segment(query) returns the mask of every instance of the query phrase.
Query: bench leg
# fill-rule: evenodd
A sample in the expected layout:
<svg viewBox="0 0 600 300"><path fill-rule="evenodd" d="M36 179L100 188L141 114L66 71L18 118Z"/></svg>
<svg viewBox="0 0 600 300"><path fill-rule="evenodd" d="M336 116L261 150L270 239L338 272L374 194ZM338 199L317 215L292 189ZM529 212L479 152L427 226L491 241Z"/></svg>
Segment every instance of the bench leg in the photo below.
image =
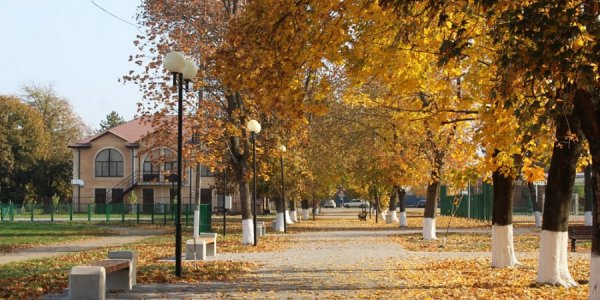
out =
<svg viewBox="0 0 600 300"><path fill-rule="evenodd" d="M131 268L127 269L121 270L106 274L106 291L124 291L128 292L132 289L130 281L131 280L130 273Z"/></svg>
<svg viewBox="0 0 600 300"><path fill-rule="evenodd" d="M137 253L133 251L122 250L120 251L110 251L108 254L108 258L111 259L127 259L131 261L130 266L129 273L129 277L130 285L129 290L133 288L137 283L136 275L137 273Z"/></svg>
<svg viewBox="0 0 600 300"><path fill-rule="evenodd" d="M217 234L215 233L202 233L198 236L203 237L207 237L214 238L215 242L211 244L207 244L206 247L206 256L215 256L217 253Z"/></svg>
<svg viewBox="0 0 600 300"><path fill-rule="evenodd" d="M185 259L188 260L206 260L207 247L206 242L207 241L202 240L198 240L194 245L194 240L189 240L186 242L186 246Z"/></svg>
<svg viewBox="0 0 600 300"><path fill-rule="evenodd" d="M571 239L571 248L572 252L576 252L576 241L575 239Z"/></svg>
<svg viewBox="0 0 600 300"><path fill-rule="evenodd" d="M80 299L101 300L105 300L105 293L106 275L104 267L86 266L76 266L71 269L69 276L69 299Z"/></svg>

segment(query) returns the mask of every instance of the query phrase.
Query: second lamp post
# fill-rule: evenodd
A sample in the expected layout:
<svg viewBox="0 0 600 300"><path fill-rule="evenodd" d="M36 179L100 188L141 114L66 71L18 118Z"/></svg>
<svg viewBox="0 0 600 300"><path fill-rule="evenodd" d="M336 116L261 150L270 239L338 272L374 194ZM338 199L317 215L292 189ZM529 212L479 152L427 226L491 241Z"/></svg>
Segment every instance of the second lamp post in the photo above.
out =
<svg viewBox="0 0 600 300"><path fill-rule="evenodd" d="M247 130L251 132L251 138L253 145L253 200L252 204L253 208L253 216L254 246L258 245L257 244L258 237L257 226L256 201L257 195L257 182L256 175L257 171L256 152L256 139L255 141L256 136L261 130L261 125L255 120L250 120L247 124Z"/></svg>

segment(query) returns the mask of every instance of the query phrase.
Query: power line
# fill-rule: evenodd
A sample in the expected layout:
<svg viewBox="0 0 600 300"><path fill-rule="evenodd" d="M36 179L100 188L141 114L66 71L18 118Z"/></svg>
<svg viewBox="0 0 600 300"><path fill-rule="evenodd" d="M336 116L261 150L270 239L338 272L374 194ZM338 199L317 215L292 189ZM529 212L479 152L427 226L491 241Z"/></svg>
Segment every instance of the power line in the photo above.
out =
<svg viewBox="0 0 600 300"><path fill-rule="evenodd" d="M130 22L114 14L97 4L94 0L90 0L91 3L95 6L111 16L125 23L134 27L141 33L143 33L137 25Z"/></svg>

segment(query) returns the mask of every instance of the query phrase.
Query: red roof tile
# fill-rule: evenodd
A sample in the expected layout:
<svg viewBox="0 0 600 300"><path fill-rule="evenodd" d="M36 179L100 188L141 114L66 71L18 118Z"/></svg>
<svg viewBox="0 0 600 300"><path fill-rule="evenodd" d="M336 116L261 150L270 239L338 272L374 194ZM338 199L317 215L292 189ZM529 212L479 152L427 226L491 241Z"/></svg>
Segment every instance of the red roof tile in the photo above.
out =
<svg viewBox="0 0 600 300"><path fill-rule="evenodd" d="M69 147L75 147L73 148L89 146L90 143L99 138L107 134L111 133L122 139L126 142L130 144L137 143L144 137L149 134L154 132L157 128L153 127L151 123L146 121L142 118L137 118L130 121L97 134L92 136L87 137L69 145Z"/></svg>

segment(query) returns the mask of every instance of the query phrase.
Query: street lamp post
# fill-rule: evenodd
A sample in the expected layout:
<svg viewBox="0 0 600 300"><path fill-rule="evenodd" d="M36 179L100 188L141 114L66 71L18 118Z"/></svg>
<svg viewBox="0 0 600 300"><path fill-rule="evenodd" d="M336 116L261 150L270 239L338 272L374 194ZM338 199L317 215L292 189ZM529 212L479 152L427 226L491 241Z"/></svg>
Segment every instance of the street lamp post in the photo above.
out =
<svg viewBox="0 0 600 300"><path fill-rule="evenodd" d="M280 145L279 149L281 152L281 156L280 160L281 166L281 177L282 191L283 211L283 215L284 233L287 233L287 229L286 210L285 189L284 174L284 170L283 155L286 151L286 149L285 145Z"/></svg>
<svg viewBox="0 0 600 300"><path fill-rule="evenodd" d="M253 220L254 242L254 246L256 246L258 238L257 231L257 220L256 209L257 187L257 182L256 175L257 171L256 152L256 140L255 142L256 134L261 131L261 125L255 120L250 120L247 124L247 128L251 133L251 137L253 144L253 186L254 184L253 193Z"/></svg>
<svg viewBox="0 0 600 300"><path fill-rule="evenodd" d="M181 246L182 242L181 221L180 215L181 209L181 191L182 169L182 147L183 99L183 84L185 79L186 87L190 80L196 76L197 68L190 60L185 59L182 53L175 51L171 51L165 57L164 62L164 66L169 72L173 74L173 85L178 88L178 116L177 139L177 189L176 194L177 198L175 224L176 229L175 248L175 260L176 264L175 269L176 276L181 277L182 273L181 263L182 251Z"/></svg>

